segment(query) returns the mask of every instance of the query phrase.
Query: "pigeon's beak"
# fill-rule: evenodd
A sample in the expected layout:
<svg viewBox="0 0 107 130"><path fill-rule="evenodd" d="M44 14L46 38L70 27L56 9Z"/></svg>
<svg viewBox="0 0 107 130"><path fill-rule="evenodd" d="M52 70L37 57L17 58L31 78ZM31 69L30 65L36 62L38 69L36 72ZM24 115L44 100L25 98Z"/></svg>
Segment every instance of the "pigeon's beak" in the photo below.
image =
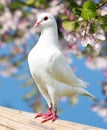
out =
<svg viewBox="0 0 107 130"><path fill-rule="evenodd" d="M41 21L39 22L37 22L33 25L36 27L40 25Z"/></svg>

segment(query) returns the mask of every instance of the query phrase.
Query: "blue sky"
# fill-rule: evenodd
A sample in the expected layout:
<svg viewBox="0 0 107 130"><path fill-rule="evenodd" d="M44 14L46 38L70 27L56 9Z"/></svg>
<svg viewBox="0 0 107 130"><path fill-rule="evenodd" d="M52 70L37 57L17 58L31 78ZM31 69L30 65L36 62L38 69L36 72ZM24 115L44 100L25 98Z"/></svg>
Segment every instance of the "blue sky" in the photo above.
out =
<svg viewBox="0 0 107 130"><path fill-rule="evenodd" d="M79 102L77 105L73 106L70 105L68 101L66 102L60 102L58 107L63 109L64 110L63 113L59 114L59 118L62 119L72 121L78 123L90 125L98 127L107 128L107 123L104 122L102 118L97 115L96 113L91 110L91 106L93 103L90 99L86 97L80 96L79 98ZM22 88L21 85L24 81L22 79L22 81L17 79L11 78L4 78L0 76L0 83L4 84L0 86L0 105L3 106L8 106L13 108L30 112L32 112L32 108L23 100L23 95L24 95L29 92L32 88L28 87L29 88ZM77 60L75 56L72 56L73 60L72 66L76 66L77 70L76 71L76 75L77 75L84 80L87 81L90 85L87 89L88 91L98 98L104 98L101 92L101 89L100 82L103 78L101 71L91 71L89 68L88 70L84 64L85 59ZM21 73L25 73L25 71L19 70ZM27 63L26 64L27 66Z"/></svg>

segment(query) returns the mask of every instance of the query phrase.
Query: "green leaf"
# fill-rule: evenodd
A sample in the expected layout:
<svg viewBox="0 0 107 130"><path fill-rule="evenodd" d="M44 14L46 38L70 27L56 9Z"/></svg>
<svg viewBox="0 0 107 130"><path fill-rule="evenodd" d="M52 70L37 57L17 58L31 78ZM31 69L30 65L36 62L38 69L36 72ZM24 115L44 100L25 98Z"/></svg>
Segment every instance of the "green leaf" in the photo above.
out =
<svg viewBox="0 0 107 130"><path fill-rule="evenodd" d="M2 55L1 57L0 55L0 60L2 63L6 63L8 61L8 57L4 55Z"/></svg>
<svg viewBox="0 0 107 130"><path fill-rule="evenodd" d="M69 6L71 11L73 10L71 9L78 7L78 4L74 1L76 0L67 0L70 6Z"/></svg>
<svg viewBox="0 0 107 130"><path fill-rule="evenodd" d="M23 96L24 101L25 100L28 100L34 96L36 92L35 92L34 88L32 91Z"/></svg>
<svg viewBox="0 0 107 130"><path fill-rule="evenodd" d="M74 13L77 17L78 14L80 17L81 13L81 6L78 5L75 0L68 0L69 6L70 11Z"/></svg>
<svg viewBox="0 0 107 130"><path fill-rule="evenodd" d="M72 11L77 17L77 15L80 16L81 14L81 7L76 7L72 9Z"/></svg>
<svg viewBox="0 0 107 130"><path fill-rule="evenodd" d="M4 9L4 7L0 2L0 11Z"/></svg>
<svg viewBox="0 0 107 130"><path fill-rule="evenodd" d="M42 7L43 8L47 8L48 6L48 2L45 0L36 0L34 4L34 6L38 8Z"/></svg>
<svg viewBox="0 0 107 130"><path fill-rule="evenodd" d="M17 30L16 36L18 37L22 37L24 33L24 31L22 30Z"/></svg>
<svg viewBox="0 0 107 130"><path fill-rule="evenodd" d="M98 18L98 22L99 20L100 24L106 23L107 21L107 15L103 16L100 16L99 14Z"/></svg>
<svg viewBox="0 0 107 130"><path fill-rule="evenodd" d="M33 5L35 1L36 0L27 0L24 2L28 5Z"/></svg>
<svg viewBox="0 0 107 130"><path fill-rule="evenodd" d="M90 30L89 30L91 34L97 33L98 31L98 27L96 22L92 22L90 25Z"/></svg>
<svg viewBox="0 0 107 130"><path fill-rule="evenodd" d="M71 21L73 22L69 21L64 21L62 24L63 28L67 31L72 31L76 30L79 25L77 21Z"/></svg>
<svg viewBox="0 0 107 130"><path fill-rule="evenodd" d="M25 57L20 58L18 61L15 61L12 63L14 67L18 67L25 61Z"/></svg>
<svg viewBox="0 0 107 130"><path fill-rule="evenodd" d="M104 24L101 24L102 29L106 32L107 32L107 23L102 23Z"/></svg>
<svg viewBox="0 0 107 130"><path fill-rule="evenodd" d="M39 8L41 5L40 1L35 1L34 5Z"/></svg>
<svg viewBox="0 0 107 130"><path fill-rule="evenodd" d="M6 43L9 42L13 41L13 37L11 36L7 36L4 40Z"/></svg>
<svg viewBox="0 0 107 130"><path fill-rule="evenodd" d="M107 15L103 16L98 15L100 16L98 16L98 21L100 24L102 28L106 33L107 31Z"/></svg>
<svg viewBox="0 0 107 130"><path fill-rule="evenodd" d="M68 20L68 16L65 14L59 14L59 16L63 22L63 20Z"/></svg>
<svg viewBox="0 0 107 130"><path fill-rule="evenodd" d="M34 83L32 79L27 80L25 83L24 83L22 87L29 87L34 85Z"/></svg>
<svg viewBox="0 0 107 130"><path fill-rule="evenodd" d="M95 3L91 0L87 0L89 1L84 2L81 15L84 20L88 20L92 18L96 18L95 17L97 13L96 12L96 7Z"/></svg>
<svg viewBox="0 0 107 130"><path fill-rule="evenodd" d="M0 24L0 28L1 30L3 26Z"/></svg>
<svg viewBox="0 0 107 130"><path fill-rule="evenodd" d="M23 6L20 2L16 1L12 2L9 6L10 9L12 10L16 10L22 7Z"/></svg>

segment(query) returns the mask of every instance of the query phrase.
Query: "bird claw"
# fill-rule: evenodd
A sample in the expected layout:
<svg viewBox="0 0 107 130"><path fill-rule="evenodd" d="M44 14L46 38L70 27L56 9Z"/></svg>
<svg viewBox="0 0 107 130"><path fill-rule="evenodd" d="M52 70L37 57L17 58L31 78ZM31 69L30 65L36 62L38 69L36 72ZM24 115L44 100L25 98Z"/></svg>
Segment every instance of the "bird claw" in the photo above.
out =
<svg viewBox="0 0 107 130"><path fill-rule="evenodd" d="M43 118L45 119L51 116L52 116L52 112L46 112L48 113L44 114Z"/></svg>
<svg viewBox="0 0 107 130"><path fill-rule="evenodd" d="M35 118L42 117L43 117L43 121L40 123L48 122L46 121L52 120L53 123L58 117L57 114L57 108L53 113L52 110L52 104L50 108L49 107L47 113L45 114L41 113L37 114Z"/></svg>
<svg viewBox="0 0 107 130"><path fill-rule="evenodd" d="M58 117L57 115L53 114L52 115L45 117L43 121L40 123L42 123L52 120L53 123Z"/></svg>
<svg viewBox="0 0 107 130"><path fill-rule="evenodd" d="M58 116L56 114L54 117L53 115L52 122L54 122L57 118L58 120Z"/></svg>
<svg viewBox="0 0 107 130"><path fill-rule="evenodd" d="M37 114L35 117L36 118L40 117L47 118L52 115L52 114L51 110L48 110L46 114L42 113Z"/></svg>
<svg viewBox="0 0 107 130"><path fill-rule="evenodd" d="M40 113L36 115L35 118L42 117L45 115L42 113Z"/></svg>
<svg viewBox="0 0 107 130"><path fill-rule="evenodd" d="M50 117L45 118L41 123L47 122L48 121L52 119L52 116L48 116Z"/></svg>

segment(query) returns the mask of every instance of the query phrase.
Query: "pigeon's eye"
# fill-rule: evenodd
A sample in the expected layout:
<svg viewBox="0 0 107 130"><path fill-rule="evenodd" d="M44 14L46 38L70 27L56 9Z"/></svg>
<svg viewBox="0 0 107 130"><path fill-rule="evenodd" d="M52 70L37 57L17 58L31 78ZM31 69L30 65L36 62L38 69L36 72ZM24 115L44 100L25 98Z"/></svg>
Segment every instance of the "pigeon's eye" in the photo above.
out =
<svg viewBox="0 0 107 130"><path fill-rule="evenodd" d="M48 18L47 16L45 17L44 18L45 21L49 19Z"/></svg>

